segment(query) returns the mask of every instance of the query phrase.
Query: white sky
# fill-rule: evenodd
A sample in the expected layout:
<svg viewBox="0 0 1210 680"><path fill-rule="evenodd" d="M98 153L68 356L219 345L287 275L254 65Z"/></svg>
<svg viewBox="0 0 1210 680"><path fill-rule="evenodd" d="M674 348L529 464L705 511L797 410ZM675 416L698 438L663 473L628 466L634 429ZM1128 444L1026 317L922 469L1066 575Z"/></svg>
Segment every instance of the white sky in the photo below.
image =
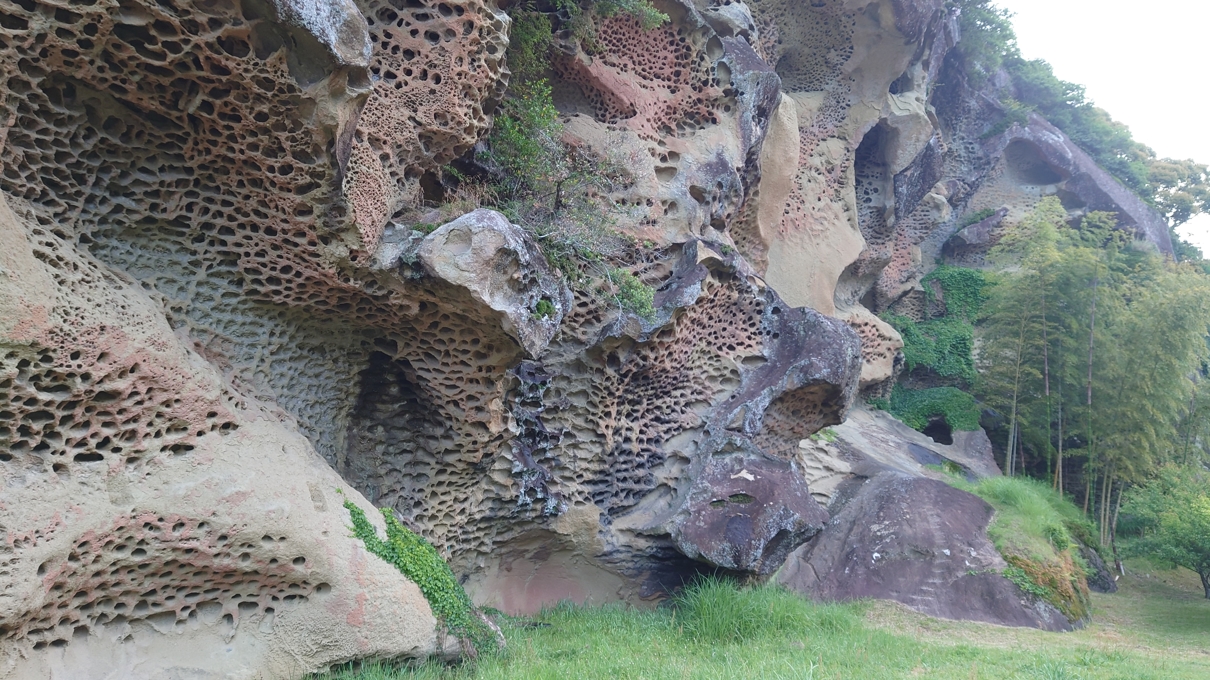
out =
<svg viewBox="0 0 1210 680"><path fill-rule="evenodd" d="M1023 57L1030 59L1041 58L1049 62L1059 78L1085 86L1088 98L1130 128L1135 139L1153 148L1160 157L1189 158L1210 165L1210 90L1207 81L1210 70L1210 3L1203 0L1151 0L1142 3L1117 0L994 0L999 6L1014 12L1013 22ZM1181 233L1210 257L1210 215L1201 215L1180 228Z"/></svg>

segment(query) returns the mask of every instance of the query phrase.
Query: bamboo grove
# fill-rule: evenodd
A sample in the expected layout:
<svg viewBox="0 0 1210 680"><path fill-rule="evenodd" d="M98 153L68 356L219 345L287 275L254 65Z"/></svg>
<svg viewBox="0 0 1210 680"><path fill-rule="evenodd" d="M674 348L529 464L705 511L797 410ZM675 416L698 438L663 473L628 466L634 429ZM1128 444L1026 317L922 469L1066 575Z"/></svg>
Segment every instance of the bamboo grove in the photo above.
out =
<svg viewBox="0 0 1210 680"><path fill-rule="evenodd" d="M974 358L977 371L972 390L988 411L999 415L1006 433L1004 473L1044 477L1097 520L1103 544L1111 543L1124 488L1145 482L1167 463L1186 465L1204 460L1210 413L1210 389L1206 385L1210 307L1210 277L1194 263L1174 263L1135 243L1115 225L1113 214L1091 212L1072 222L1057 198L1047 198L1025 219L1009 227L989 256L987 300L976 328Z"/></svg>

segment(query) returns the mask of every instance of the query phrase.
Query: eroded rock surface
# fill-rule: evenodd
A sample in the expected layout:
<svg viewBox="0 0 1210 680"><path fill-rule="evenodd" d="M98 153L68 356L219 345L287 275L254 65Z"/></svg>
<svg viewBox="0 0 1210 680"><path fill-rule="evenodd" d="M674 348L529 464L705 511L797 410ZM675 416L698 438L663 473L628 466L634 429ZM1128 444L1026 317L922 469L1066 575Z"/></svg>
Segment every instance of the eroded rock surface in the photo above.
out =
<svg viewBox="0 0 1210 680"><path fill-rule="evenodd" d="M649 322L631 314L602 317L600 307L580 294L573 312L543 358L540 372L528 367L543 396L530 407L542 417L510 442L517 475L541 477L559 502L544 504L549 518L527 528L512 517L501 517L497 536L516 535L519 542L545 542L548 558L562 564L578 561L626 578L613 588L627 599L656 596L679 584L696 570L689 557L717 566L760 573L774 569L788 551L814 533L825 515L810 499L793 451L801 438L822 427L842 421L856 392L860 357L857 337L843 324L807 309L790 308L758 281L737 254L724 255L703 242L684 244L674 269L657 281L657 316ZM515 593L494 593L502 582L513 583L502 565L517 561L517 554L468 554L458 564L467 572L483 571L483 580L473 587L487 602L520 601ZM697 525L702 507L709 509L710 523L737 527L722 535ZM598 518L594 532L560 518L564 513ZM527 472L519 451L530 451L542 472ZM518 508L538 507L537 498L508 496ZM585 590L568 585L567 598ZM526 601L523 608L533 610L543 602ZM731 501L732 496L756 499L752 503ZM536 548L523 558L534 563Z"/></svg>
<svg viewBox="0 0 1210 680"><path fill-rule="evenodd" d="M593 18L599 44L586 48L563 33L550 72L567 142L622 168L619 228L640 243L608 266L622 266L656 291L653 318L640 318L588 283L568 281L546 262L538 243L501 214L479 209L429 232L413 231L400 211L421 206L441 167L467 155L488 131L507 82L508 17L494 2L101 0L69 7L40 0L0 0L0 678L239 674L292 677L353 657L423 656L441 650L431 613L413 584L350 540L338 487L353 501L387 507L438 547L480 603L526 612L557 601L659 598L702 568L761 574L840 562L837 529L859 525L858 512L892 513L885 492L894 481L919 492L922 517L954 500L925 484L923 465L951 460L974 474L995 474L985 435L956 436L952 447L862 411L843 425L858 389L883 390L899 368L901 340L875 313L921 305L920 279L937 256L974 262L1042 196L1058 193L1073 211L1116 210L1124 226L1168 251L1157 218L1041 118L985 137L997 116L995 83L975 94L946 55L957 39L955 14L938 0L656 0L672 21L651 31L624 14ZM998 581L956 577L948 561L930 561L992 618L1041 626ZM927 579L894 583L881 571L868 572L887 597L920 597ZM825 506L868 477L840 524L827 525ZM847 598L849 586L815 567L818 583ZM946 247L965 213L992 208ZM955 615L967 600L939 600L937 613ZM931 552L937 532L903 540ZM977 553L978 521L961 529ZM836 424L837 442L808 437Z"/></svg>
<svg viewBox="0 0 1210 680"><path fill-rule="evenodd" d="M0 338L4 419L0 429L3 499L0 505L0 677L151 678L185 675L291 677L363 656L425 656L438 650L435 622L418 588L390 566L369 556L348 534L344 497L369 505L325 464L282 413L245 400L204 358L178 340L157 302L135 283L113 272L37 222L34 212L19 204L16 214L0 201L0 236L3 240L0 308L15 312Z"/></svg>

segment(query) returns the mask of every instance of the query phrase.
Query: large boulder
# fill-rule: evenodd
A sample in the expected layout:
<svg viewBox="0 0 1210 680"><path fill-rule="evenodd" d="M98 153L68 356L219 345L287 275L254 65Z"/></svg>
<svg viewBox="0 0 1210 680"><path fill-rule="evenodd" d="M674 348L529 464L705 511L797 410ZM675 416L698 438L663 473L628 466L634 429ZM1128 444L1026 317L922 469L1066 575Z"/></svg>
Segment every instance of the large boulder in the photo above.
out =
<svg viewBox="0 0 1210 680"><path fill-rule="evenodd" d="M814 598L828 600L849 600L865 598L893 599L927 615L953 619L982 621L1004 625L1035 627L1055 631L1072 630L1072 623L1054 606L1026 594L998 572L1008 566L987 537L986 530L994 514L992 507L977 497L937 480L884 471L860 486L819 535L791 555L776 578L780 584Z"/></svg>
<svg viewBox="0 0 1210 680"><path fill-rule="evenodd" d="M993 456L991 443L983 430L950 432L951 443L943 444L909 427L886 412L866 406L851 409L844 424L830 428L824 436L817 435L800 441L797 455L813 493L820 502L829 507L843 485L855 478L869 478L886 471L917 477L941 477L940 469L948 466L971 478L1001 475Z"/></svg>

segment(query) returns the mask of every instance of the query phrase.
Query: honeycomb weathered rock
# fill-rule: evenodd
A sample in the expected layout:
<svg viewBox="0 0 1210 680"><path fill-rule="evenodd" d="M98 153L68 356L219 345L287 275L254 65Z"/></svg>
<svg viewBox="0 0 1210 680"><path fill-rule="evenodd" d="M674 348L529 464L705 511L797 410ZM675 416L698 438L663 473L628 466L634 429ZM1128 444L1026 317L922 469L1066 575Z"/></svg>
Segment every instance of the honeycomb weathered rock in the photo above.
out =
<svg viewBox="0 0 1210 680"><path fill-rule="evenodd" d="M156 302L140 286L79 251L20 203L17 216L0 200L0 309L14 311L0 338L0 455L5 491L0 520L0 677L160 677L173 673L298 675L365 654L424 655L437 650L435 623L418 589L390 566L371 560L347 534L338 478L279 414L244 399L200 356L179 341Z"/></svg>
<svg viewBox="0 0 1210 680"><path fill-rule="evenodd" d="M964 213L992 206L1011 222L1047 191L1067 190L1089 209L1123 209L1129 226L1156 239L1154 218L1118 193L1043 121L981 141L996 106L959 85L936 90L956 21L939 0L656 0L672 21L649 31L625 14L593 18L597 44L580 45L561 32L552 78L567 143L620 168L630 181L609 198L624 208L616 226L635 239L622 256L586 263L589 279L571 282L547 264L538 240L494 211L475 211L433 230L402 223L443 165L466 155L487 131L506 86L508 17L487 0L331 1L288 0L103 0L65 5L54 0L0 0L0 188L16 213L0 212L0 570L0 677L39 673L50 663L80 674L164 675L186 646L180 666L292 676L357 656L423 655L437 650L433 619L414 586L350 539L336 490L390 509L439 548L480 601L522 612L562 599L656 597L705 567L769 574L824 522L816 501L836 489L847 462L809 458L803 438L844 418L859 385L884 391L900 366L898 336L872 313L893 304L921 318L932 313L918 281ZM634 315L608 289L620 266L655 289L655 317ZM973 260L995 236L995 221L960 244Z"/></svg>
<svg viewBox="0 0 1210 680"><path fill-rule="evenodd" d="M504 58L508 42L509 17L484 0L425 0L405 3L380 0L362 0L358 4L367 19L374 48L369 65L374 90L358 118L343 182L362 241L361 248L372 252L390 216L417 197L420 176L464 155L490 128L492 110L501 97L508 78Z"/></svg>

